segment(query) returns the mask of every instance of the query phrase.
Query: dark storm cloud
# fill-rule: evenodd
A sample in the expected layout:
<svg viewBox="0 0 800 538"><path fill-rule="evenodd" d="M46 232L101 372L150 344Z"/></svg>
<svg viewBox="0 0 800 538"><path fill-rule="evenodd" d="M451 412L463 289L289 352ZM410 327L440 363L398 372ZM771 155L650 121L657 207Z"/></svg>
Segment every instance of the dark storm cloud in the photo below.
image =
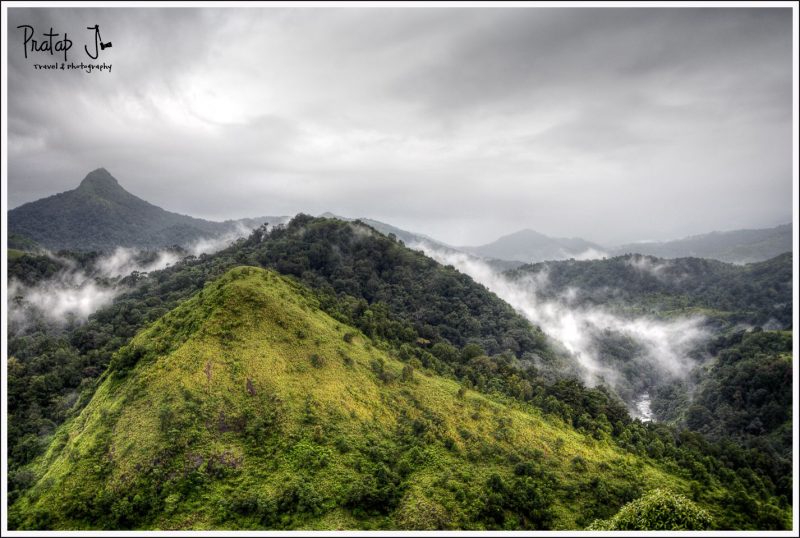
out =
<svg viewBox="0 0 800 538"><path fill-rule="evenodd" d="M712 230L773 225L791 220L791 10L763 9L27 9L9 9L9 207L74 187L90 169L104 165L132 192L171 210L217 219L272 214L326 211L381 219L458 244L481 242L525 226L558 236L579 235L602 242L673 237ZM35 72L22 55L19 24L71 32L76 60L89 26L100 23L103 39L114 43L99 59L113 64L112 73Z"/></svg>

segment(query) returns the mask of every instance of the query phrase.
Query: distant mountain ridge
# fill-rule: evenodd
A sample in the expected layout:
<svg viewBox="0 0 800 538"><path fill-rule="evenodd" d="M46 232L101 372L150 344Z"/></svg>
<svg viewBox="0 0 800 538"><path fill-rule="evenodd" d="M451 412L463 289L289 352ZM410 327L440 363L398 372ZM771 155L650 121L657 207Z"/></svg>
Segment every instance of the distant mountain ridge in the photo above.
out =
<svg viewBox="0 0 800 538"><path fill-rule="evenodd" d="M28 244L51 250L109 250L117 247L158 248L176 245L185 246L200 240L233 234L243 229L253 229L264 224L285 223L289 218L270 216L215 222L167 211L126 191L106 169L98 168L87 175L77 188L22 205L8 212L9 239L15 249ZM528 263L572 259L594 259L632 253L668 258L699 257L734 263L749 263L767 260L793 249L792 224L787 224L767 229L746 229L697 235L670 241L604 246L578 237L568 238L551 237L530 229L523 229L484 245L454 247L423 234L408 231L383 222L367 218L354 219L325 212L321 217L336 218L348 221L359 220L385 235L392 235L410 246L425 243L452 253L460 252L483 258L497 269L506 270Z"/></svg>
<svg viewBox="0 0 800 538"><path fill-rule="evenodd" d="M448 247L477 256L512 262L535 263L545 261L556 261L570 259L594 259L629 254L640 254L669 259L691 257L704 258L739 264L765 261L792 250L793 240L791 222L774 228L758 229L748 229L700 234L670 241L630 243L617 246L604 246L579 238L553 238L530 229L524 229L502 237L488 244L477 246Z"/></svg>
<svg viewBox="0 0 800 538"><path fill-rule="evenodd" d="M530 229L525 229L502 237L488 244L473 247L469 246L457 247L461 251L483 257L494 258L511 261L517 261L532 263L539 261L602 256L605 250L602 246L580 238L553 238Z"/></svg>
<svg viewBox="0 0 800 538"><path fill-rule="evenodd" d="M98 168L87 175L77 188L22 205L8 212L8 225L10 233L29 239L48 249L91 250L106 250L118 247L157 248L175 245L186 245L198 240L232 233L243 227L251 228L266 223L284 222L285 217L262 217L237 221L215 222L167 211L126 191L106 169Z"/></svg>
<svg viewBox="0 0 800 538"><path fill-rule="evenodd" d="M327 212L319 216L349 221L359 220L385 235L392 235L412 247L424 243L444 252L462 253L481 258L494 268L503 271L516 268L525 264L573 259L584 260L607 258L628 254L638 254L668 259L692 257L710 259L736 264L761 262L792 251L792 225L788 224L766 229L749 229L701 234L671 241L631 243L618 246L607 246L592 242L579 237L567 238L551 237L531 229L524 229L501 237L490 243L478 246L452 246L423 234L407 231L387 223L367 218L354 219Z"/></svg>
<svg viewBox="0 0 800 538"><path fill-rule="evenodd" d="M672 241L628 244L613 248L613 254L637 253L665 258L693 257L708 258L734 263L749 263L767 260L786 252L791 252L793 247L792 225L789 223L772 228L762 229L744 229L722 232L716 231L705 234L695 235Z"/></svg>

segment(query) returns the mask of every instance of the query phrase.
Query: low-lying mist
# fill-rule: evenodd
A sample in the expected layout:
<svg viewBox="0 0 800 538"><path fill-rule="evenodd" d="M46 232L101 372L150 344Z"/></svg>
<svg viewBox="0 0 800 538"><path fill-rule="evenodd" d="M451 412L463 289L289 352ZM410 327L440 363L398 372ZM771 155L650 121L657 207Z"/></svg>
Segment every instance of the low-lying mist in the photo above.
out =
<svg viewBox="0 0 800 538"><path fill-rule="evenodd" d="M47 281L32 287L13 281L9 284L9 319L16 326L22 324L33 314L32 309L42 317L50 321L64 323L85 319L99 308L111 302L118 292L116 288L101 284L80 270L73 272L64 272Z"/></svg>
<svg viewBox="0 0 800 538"><path fill-rule="evenodd" d="M222 235L212 237L202 238L188 245L186 249L191 255L198 256L202 254L212 254L221 250L229 246L235 241L252 233L254 228L248 227L238 221L234 229ZM266 225L268 229L272 226Z"/></svg>
<svg viewBox="0 0 800 538"><path fill-rule="evenodd" d="M12 278L9 283L9 331L15 334L25 331L34 320L44 321L50 325L61 326L83 322L94 312L110 303L128 287L122 283L123 278L135 272L144 273L165 268L177 262L181 257L174 251L163 251L151 252L119 247L111 254L99 258L83 266L79 266L73 259L49 253L44 254L63 268L51 278L27 285Z"/></svg>
<svg viewBox="0 0 800 538"><path fill-rule="evenodd" d="M111 303L115 298L129 288L124 279L135 272L143 274L163 269L177 263L187 255L197 256L217 252L253 230L240 224L235 230L221 236L201 239L188 245L183 250L167 249L152 251L121 247L83 266L79 266L73 259L47 252L47 256L64 268L52 277L29 286L12 278L9 282L9 331L13 334L24 332L35 320L59 327L86 321L91 314Z"/></svg>
<svg viewBox="0 0 800 538"><path fill-rule="evenodd" d="M646 417L647 411L642 409L642 401L647 399L646 389L655 384L685 377L695 364L689 352L708 336L702 316L679 318L667 321L644 317L624 317L601 307L578 306L573 300L578 290L572 289L546 299L537 294L548 287L548 276L546 270L512 279L495 270L482 260L467 254L441 250L428 243L416 243L410 247L421 250L430 257L443 264L452 266L482 284L521 313L571 354L575 360L576 372L590 387L602 383L612 387L626 401L634 414ZM618 349L617 355L609 354L608 349ZM620 340L624 345L608 346L609 341L617 345Z"/></svg>
<svg viewBox="0 0 800 538"><path fill-rule="evenodd" d="M179 261L181 257L178 252L171 250L163 250L150 253L136 249L119 247L111 255L101 258L96 262L91 276L98 276L110 278L124 277L134 272L149 272L163 269Z"/></svg>

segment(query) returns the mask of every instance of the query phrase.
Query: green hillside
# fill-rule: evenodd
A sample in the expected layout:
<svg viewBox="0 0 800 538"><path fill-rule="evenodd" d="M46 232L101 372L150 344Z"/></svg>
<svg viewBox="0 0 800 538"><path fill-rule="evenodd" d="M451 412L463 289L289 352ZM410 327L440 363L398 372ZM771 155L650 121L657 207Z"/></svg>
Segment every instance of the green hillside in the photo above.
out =
<svg viewBox="0 0 800 538"><path fill-rule="evenodd" d="M622 450L608 435L587 435L522 403L482 395L431 373L413 360L404 364L388 349L323 313L312 291L273 272L248 266L231 270L140 333L116 353L93 398L80 414L58 429L46 454L31 465L37 483L9 510L11 528L151 528L174 529L298 528L315 529L374 528L579 528L614 515L621 506L658 487L695 498L716 526L725 520L727 492L713 475L705 478L702 491L675 466Z"/></svg>
<svg viewBox="0 0 800 538"><path fill-rule="evenodd" d="M9 233L7 237L8 245L9 250L13 249L19 251L36 253L41 250L40 246L34 241L24 236L12 233Z"/></svg>
<svg viewBox="0 0 800 538"><path fill-rule="evenodd" d="M652 395L653 414L661 420L669 421L701 433L711 439L729 438L744 446L755 448L762 454L769 454L776 465L782 464L786 470L781 479L786 482L787 490L791 481L792 445L793 441L792 412L792 331L740 331L730 335L717 337L706 346L706 352L715 357L704 365L696 367L689 379L663 385ZM685 385L692 384L691 392Z"/></svg>
<svg viewBox="0 0 800 538"><path fill-rule="evenodd" d="M332 219L314 219L301 214L285 226L259 231L216 254L191 257L146 277L133 275L119 282L127 290L112 303L93 314L86 323L55 333L44 323L30 322L23 333L9 337L9 355L18 359L9 366L8 400L9 418L9 496L11 500L31 483L26 473L16 471L42 453L53 430L85 405L93 394L97 379L105 370L113 354L139 332L235 266L246 265L260 266L293 276L315 291L325 312L341 322L356 327L370 337L389 342L410 360L412 355L439 374L470 382L477 387L533 397L529 386L536 383L537 373L527 365L559 360L547 343L544 335L504 302L467 276L439 264L364 225ZM59 260L66 257L91 274L92 253L64 253L58 260L45 256L26 256L9 263L9 277L33 286L59 274L65 267ZM504 364L480 360L482 355L507 355ZM593 406L588 413L615 416L600 406ZM580 405L570 404L576 417L583 412ZM615 414L628 416L623 407Z"/></svg>

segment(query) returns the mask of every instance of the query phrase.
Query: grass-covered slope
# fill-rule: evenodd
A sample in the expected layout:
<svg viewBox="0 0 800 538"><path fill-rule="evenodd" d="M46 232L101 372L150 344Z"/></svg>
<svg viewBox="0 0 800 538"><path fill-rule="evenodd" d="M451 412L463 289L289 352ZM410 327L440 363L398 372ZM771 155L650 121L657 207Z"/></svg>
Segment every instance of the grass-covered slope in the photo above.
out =
<svg viewBox="0 0 800 538"><path fill-rule="evenodd" d="M294 276L315 291L323 310L341 322L357 327L371 338L387 341L418 357L423 364L446 376L470 378L477 384L509 385L495 372L484 372L479 379L468 375L461 350L470 344L478 344L488 356L509 351L526 364L558 360L542 333L491 292L451 267L445 267L362 224L330 219L315 219L301 214L285 226L257 230L252 236L210 256L189 257L162 271L154 271L147 276L131 275L118 283L125 291L111 304L92 315L87 323L55 334L42 324L30 324L25 333L9 338L9 356L18 359L9 371L9 479L11 499L30 484L29 474L16 471L42 453L53 430L90 399L98 376L106 369L113 354L133 336L230 269L242 265L261 266ZM91 275L92 253L62 253L58 260L48 256L27 255L9 263L9 276L29 286L55 276L67 267L60 260L66 256ZM518 392L516 387L506 386L508 393Z"/></svg>
<svg viewBox="0 0 800 538"><path fill-rule="evenodd" d="M251 267L240 267L230 271L140 333L116 354L90 404L58 430L48 451L31 465L37 483L10 509L9 527L72 529L101 528L224 529L247 528L580 528L599 518L609 518L623 505L657 486L691 496L689 481L677 476L677 467L656 467L655 461L624 452L609 439L583 435L559 420L519 404L494 400L423 370L418 362L403 363L359 332L322 313L314 295L304 287L273 272ZM712 516L725 508L708 499L725 497L719 482L709 481L702 505Z"/></svg>
<svg viewBox="0 0 800 538"><path fill-rule="evenodd" d="M7 255L9 260L15 260L20 258L26 254L24 251L16 249L9 248L8 250L7 248Z"/></svg>

